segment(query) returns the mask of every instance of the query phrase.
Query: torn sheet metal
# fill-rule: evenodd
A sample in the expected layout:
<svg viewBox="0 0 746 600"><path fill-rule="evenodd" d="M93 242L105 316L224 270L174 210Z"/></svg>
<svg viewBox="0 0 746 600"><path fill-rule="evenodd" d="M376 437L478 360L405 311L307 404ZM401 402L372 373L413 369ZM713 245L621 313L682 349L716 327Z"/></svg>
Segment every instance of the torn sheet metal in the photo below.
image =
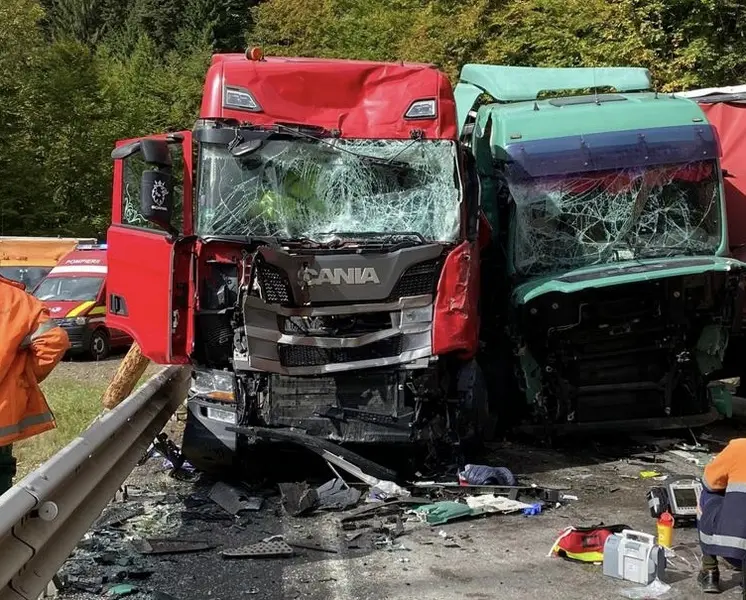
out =
<svg viewBox="0 0 746 600"><path fill-rule="evenodd" d="M130 542L136 550L142 554L152 554L156 555L167 554L179 554L196 552L208 550L215 548L216 544L201 540L187 540L176 538L150 538L146 539L135 539Z"/></svg>
<svg viewBox="0 0 746 600"><path fill-rule="evenodd" d="M342 510L357 504L361 496L361 492L354 488L348 487L342 478L338 477L324 484L316 489L316 493L319 501L319 508L329 510Z"/></svg>
<svg viewBox="0 0 746 600"><path fill-rule="evenodd" d="M259 439L274 440L297 444L321 456L321 457L372 486L380 480L396 481L399 477L396 472L332 442L300 432L262 427L246 427L228 426L225 430L247 436L251 439Z"/></svg>
<svg viewBox="0 0 746 600"><path fill-rule="evenodd" d="M253 544L237 548L223 550L221 555L225 558L260 558L291 557L294 553L293 548L283 540L275 537Z"/></svg>
<svg viewBox="0 0 746 600"><path fill-rule="evenodd" d="M97 521L93 524L92 529L99 530L108 527L117 526L122 524L132 518L144 514L145 510L143 506L138 504L130 506L112 506L108 507Z"/></svg>
<svg viewBox="0 0 746 600"><path fill-rule="evenodd" d="M264 499L257 497L251 497L243 490L237 487L221 482L217 482L212 488L209 493L209 498L230 514L235 515L244 510L248 510L255 511L260 509Z"/></svg>
<svg viewBox="0 0 746 600"><path fill-rule="evenodd" d="M292 516L300 516L313 510L318 506L319 498L316 490L309 487L307 483L302 482L296 483L280 483L279 487L282 497L282 504L288 514Z"/></svg>

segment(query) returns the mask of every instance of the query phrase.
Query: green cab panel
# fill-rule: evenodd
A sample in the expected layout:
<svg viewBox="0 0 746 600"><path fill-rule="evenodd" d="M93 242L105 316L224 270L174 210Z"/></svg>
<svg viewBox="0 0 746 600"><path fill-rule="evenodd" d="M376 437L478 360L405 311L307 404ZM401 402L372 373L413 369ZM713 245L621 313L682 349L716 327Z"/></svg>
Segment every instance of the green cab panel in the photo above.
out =
<svg viewBox="0 0 746 600"><path fill-rule="evenodd" d="M744 268L744 264L731 258L714 256L708 257L685 257L649 259L601 266L588 267L550 276L532 279L516 287L512 297L514 304L519 305L527 303L544 294L555 292L570 294L589 288L599 288L692 275L710 272L725 272Z"/></svg>

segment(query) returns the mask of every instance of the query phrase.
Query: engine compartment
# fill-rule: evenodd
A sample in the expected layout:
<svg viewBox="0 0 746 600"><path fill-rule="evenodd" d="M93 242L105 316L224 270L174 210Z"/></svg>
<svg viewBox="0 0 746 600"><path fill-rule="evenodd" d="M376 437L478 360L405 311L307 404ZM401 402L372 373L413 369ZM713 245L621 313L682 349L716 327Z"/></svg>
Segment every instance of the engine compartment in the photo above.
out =
<svg viewBox="0 0 746 600"><path fill-rule="evenodd" d="M549 292L514 308L509 337L516 360L517 373L526 402L525 418L536 423L570 424L699 415L707 413L711 400L708 394L708 383L721 367L728 340L733 311L739 292L739 272L705 272L690 275L665 277L606 287L589 287L573 293Z"/></svg>

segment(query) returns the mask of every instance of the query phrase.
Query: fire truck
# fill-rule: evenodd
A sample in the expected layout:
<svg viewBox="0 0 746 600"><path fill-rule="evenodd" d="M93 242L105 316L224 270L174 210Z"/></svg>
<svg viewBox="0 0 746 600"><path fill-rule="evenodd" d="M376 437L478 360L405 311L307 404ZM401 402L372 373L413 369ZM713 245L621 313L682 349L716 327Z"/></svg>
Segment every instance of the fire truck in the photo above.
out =
<svg viewBox="0 0 746 600"><path fill-rule="evenodd" d="M236 447L279 428L340 443L414 443L453 449L489 433L489 407L477 360L480 245L479 193L472 159L459 146L453 90L445 74L430 65L302 58L265 58L257 48L244 54L215 55L206 76L200 114L192 130L119 141L114 152L113 222L108 232L107 324L133 336L146 356L157 363L192 364L193 374L183 452L196 466L211 469L232 464Z"/></svg>

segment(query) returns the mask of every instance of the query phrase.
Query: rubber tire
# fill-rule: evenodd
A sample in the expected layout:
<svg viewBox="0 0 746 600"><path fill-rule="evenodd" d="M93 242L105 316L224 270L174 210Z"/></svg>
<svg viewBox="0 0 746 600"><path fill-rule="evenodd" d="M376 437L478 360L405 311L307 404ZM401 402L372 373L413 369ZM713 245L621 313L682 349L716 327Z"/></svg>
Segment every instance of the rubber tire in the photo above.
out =
<svg viewBox="0 0 746 600"><path fill-rule="evenodd" d="M93 332L89 345L89 354L93 360L97 361L105 360L110 354L110 342L108 332L101 328Z"/></svg>

